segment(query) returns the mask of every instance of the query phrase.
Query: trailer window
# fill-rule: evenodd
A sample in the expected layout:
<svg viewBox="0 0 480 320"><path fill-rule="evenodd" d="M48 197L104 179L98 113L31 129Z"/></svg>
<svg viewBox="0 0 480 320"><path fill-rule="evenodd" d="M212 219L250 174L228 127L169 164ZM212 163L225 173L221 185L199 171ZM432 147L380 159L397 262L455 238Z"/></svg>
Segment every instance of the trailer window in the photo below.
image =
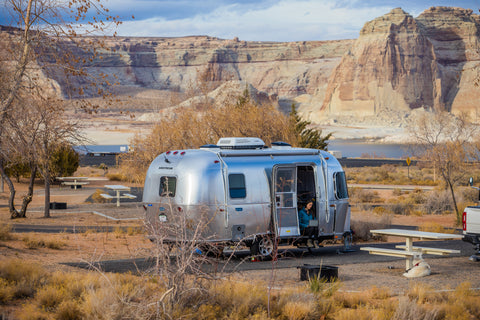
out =
<svg viewBox="0 0 480 320"><path fill-rule="evenodd" d="M346 182L345 173L343 172L338 172L334 174L335 187L335 191L337 199L344 199L348 198L348 191Z"/></svg>
<svg viewBox="0 0 480 320"><path fill-rule="evenodd" d="M162 197L175 197L176 189L176 177L161 176L160 181L160 186L159 195Z"/></svg>
<svg viewBox="0 0 480 320"><path fill-rule="evenodd" d="M229 193L231 198L244 198L246 197L246 193L245 178L243 174L231 174L228 176L229 184Z"/></svg>

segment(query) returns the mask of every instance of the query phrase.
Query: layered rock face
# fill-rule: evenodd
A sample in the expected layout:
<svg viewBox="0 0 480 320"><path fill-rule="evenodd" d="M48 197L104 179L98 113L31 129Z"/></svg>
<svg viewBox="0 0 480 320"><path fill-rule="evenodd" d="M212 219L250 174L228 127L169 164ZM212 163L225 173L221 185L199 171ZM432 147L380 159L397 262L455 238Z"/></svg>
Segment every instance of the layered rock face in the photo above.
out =
<svg viewBox="0 0 480 320"><path fill-rule="evenodd" d="M325 90L328 78L346 50L353 44L353 40L279 43L269 42L248 42L235 40L225 40L204 36L178 38L117 38L108 40L108 44L115 52L104 52L102 60L95 61L88 69L91 74L103 73L116 75L121 86L126 92L131 88L144 88L160 90L186 91L193 86L199 86L205 83L214 83L218 86L225 82L235 80L247 82L258 90L270 95L276 95L281 100L289 100L303 94L314 95Z"/></svg>
<svg viewBox="0 0 480 320"><path fill-rule="evenodd" d="M331 76L322 107L323 112L329 116L349 114L354 115L375 115L386 110L408 111L420 108L459 112L473 109L475 105L479 105L480 97L474 83L479 62L478 42L479 30L479 16L472 14L472 10L442 7L434 7L425 11L416 19L399 8L395 9L383 16L366 23L351 50L347 51Z"/></svg>
<svg viewBox="0 0 480 320"><path fill-rule="evenodd" d="M480 56L479 49L480 17L469 10L458 8L432 7L415 18L398 7L385 15L366 23L357 40L293 42L286 43L268 42L247 42L236 39L225 40L204 36L195 36L179 38L132 38L120 37L107 39L107 46L114 50L102 52L102 59L96 59L87 68L89 75L110 75L110 83L120 83L114 89L117 94L134 96L129 102L134 109L150 110L143 104L150 95L150 105L159 104L158 109L175 106L170 102L159 99L155 92L184 92L204 86L210 91L219 88L215 93L208 94L209 99L218 100L218 93L247 86L265 101L276 101L287 112L292 102L296 103L302 115L317 123L324 119L343 116L377 116L383 113L394 112L406 113L416 109L448 110L455 113L466 111L476 114L476 109L480 104L479 88L475 86L478 75ZM54 75L54 88L66 96L69 86L78 87L83 79L70 79L68 85L63 77ZM241 83L240 87L231 84L235 81ZM190 95L187 101L196 102Z"/></svg>

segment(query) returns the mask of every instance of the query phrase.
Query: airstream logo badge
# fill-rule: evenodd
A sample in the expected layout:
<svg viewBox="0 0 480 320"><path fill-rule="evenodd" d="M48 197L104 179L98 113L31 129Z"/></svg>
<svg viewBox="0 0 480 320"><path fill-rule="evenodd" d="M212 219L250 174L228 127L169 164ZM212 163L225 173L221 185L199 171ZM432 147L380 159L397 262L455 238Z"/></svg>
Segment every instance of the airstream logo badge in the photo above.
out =
<svg viewBox="0 0 480 320"><path fill-rule="evenodd" d="M159 214L159 221L162 222L166 222L167 221L167 217L166 216L161 214L160 216Z"/></svg>

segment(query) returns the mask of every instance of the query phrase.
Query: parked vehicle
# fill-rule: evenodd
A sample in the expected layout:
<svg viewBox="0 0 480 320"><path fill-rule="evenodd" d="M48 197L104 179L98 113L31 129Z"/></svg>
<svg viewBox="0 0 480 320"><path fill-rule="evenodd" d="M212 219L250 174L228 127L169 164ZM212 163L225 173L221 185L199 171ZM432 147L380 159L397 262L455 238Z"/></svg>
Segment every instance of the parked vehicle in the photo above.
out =
<svg viewBox="0 0 480 320"><path fill-rule="evenodd" d="M337 159L327 152L315 149L295 148L283 142L274 143L268 148L260 138L221 138L216 145L206 145L196 149L168 151L158 156L151 164L147 172L144 189L143 200L147 220L154 230L159 230L175 220L180 213L187 215L193 221L208 220L208 228L203 229L201 238L190 223L189 227L191 234L190 240L222 246L240 243L249 247L253 255L269 256L273 254L277 244L289 244L301 247L311 247L325 240L342 240L350 237L350 212L345 174ZM308 202L314 200L313 218L305 230L300 230L297 211ZM172 242L179 240L173 235L167 239Z"/></svg>
<svg viewBox="0 0 480 320"><path fill-rule="evenodd" d="M480 206L478 205L476 206L470 206L466 207L463 213L462 218L463 232L464 236L463 240L472 243L475 247L476 253L469 258L475 261L480 261ZM480 188L473 186L473 180L474 179L470 178L469 184L474 188L480 191ZM479 201L480 199L480 193L479 195Z"/></svg>

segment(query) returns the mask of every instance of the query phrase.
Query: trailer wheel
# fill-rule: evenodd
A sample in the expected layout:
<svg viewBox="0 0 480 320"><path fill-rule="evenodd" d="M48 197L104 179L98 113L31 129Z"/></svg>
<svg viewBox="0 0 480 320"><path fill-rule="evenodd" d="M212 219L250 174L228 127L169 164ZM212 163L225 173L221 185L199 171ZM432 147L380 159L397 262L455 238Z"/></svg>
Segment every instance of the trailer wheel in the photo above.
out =
<svg viewBox="0 0 480 320"><path fill-rule="evenodd" d="M254 242L250 248L251 254L254 255L258 255L262 257L269 257L273 256L274 250L274 242L272 238L267 236L258 239Z"/></svg>

